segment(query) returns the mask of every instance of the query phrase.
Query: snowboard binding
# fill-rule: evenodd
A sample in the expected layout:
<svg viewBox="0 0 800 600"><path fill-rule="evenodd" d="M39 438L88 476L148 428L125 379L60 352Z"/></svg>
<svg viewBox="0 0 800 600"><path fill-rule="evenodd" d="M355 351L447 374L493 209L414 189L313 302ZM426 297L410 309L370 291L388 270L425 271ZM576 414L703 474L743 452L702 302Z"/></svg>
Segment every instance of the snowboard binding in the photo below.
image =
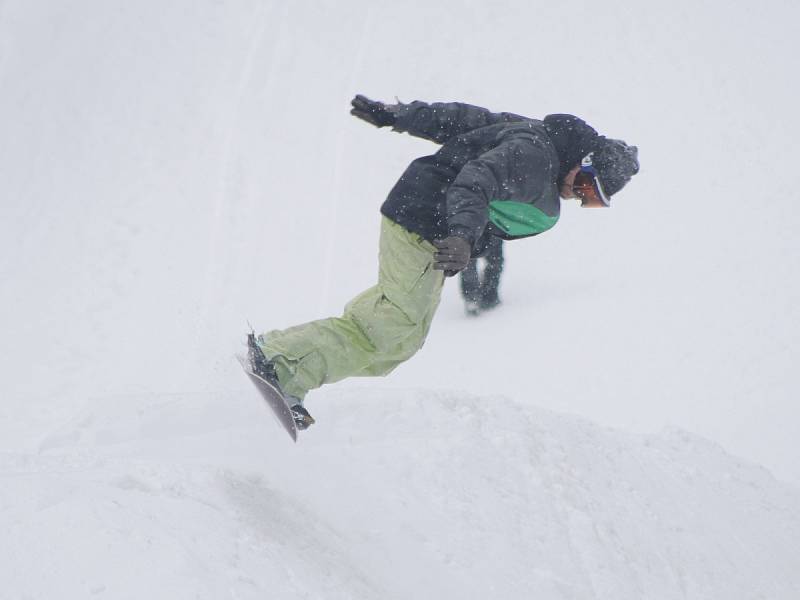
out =
<svg viewBox="0 0 800 600"><path fill-rule="evenodd" d="M309 413L298 399L284 393L279 383L273 362L266 358L261 349L256 342L254 333L250 332L247 337L248 349L248 361L253 373L267 382L281 392L284 398L290 406L292 417L298 430L305 430L311 425L315 423L315 419Z"/></svg>

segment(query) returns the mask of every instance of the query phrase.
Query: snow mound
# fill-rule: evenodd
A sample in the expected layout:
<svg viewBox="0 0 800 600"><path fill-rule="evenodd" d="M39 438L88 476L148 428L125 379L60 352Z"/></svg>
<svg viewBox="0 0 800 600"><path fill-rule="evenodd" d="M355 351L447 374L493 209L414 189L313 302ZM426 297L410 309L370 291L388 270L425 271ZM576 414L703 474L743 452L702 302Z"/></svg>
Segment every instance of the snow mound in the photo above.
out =
<svg viewBox="0 0 800 600"><path fill-rule="evenodd" d="M28 450L0 453L0 559L4 572L4 597L115 598L544 598L549 599L800 598L800 494L762 469L730 456L715 444L677 430L649 436L626 434L573 417L521 406L500 397L473 397L453 392L347 389L321 391L309 407L320 422L293 446L249 389L238 394L155 396L99 399L33 442ZM0 431L14 428L9 419L0 422Z"/></svg>

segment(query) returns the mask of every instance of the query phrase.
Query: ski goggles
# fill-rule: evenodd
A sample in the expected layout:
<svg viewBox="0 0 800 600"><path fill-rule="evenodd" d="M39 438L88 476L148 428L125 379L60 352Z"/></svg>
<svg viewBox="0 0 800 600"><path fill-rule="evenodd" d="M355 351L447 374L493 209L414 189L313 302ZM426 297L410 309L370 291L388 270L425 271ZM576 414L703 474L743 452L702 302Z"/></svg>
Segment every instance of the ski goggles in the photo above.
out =
<svg viewBox="0 0 800 600"><path fill-rule="evenodd" d="M610 197L605 193L599 176L592 162L593 153L590 153L582 159L580 169L575 177L573 185L573 190L580 199L583 206L590 207L610 207Z"/></svg>

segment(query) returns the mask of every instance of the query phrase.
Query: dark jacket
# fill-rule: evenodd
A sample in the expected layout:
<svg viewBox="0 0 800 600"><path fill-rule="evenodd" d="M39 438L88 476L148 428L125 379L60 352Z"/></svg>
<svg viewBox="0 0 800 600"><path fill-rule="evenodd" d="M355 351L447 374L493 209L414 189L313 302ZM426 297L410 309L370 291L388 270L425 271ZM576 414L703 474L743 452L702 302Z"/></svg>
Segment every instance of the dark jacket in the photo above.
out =
<svg viewBox="0 0 800 600"><path fill-rule="evenodd" d="M538 234L554 225L560 213L559 184L568 171L597 146L600 136L583 121L570 115L551 115L541 121L509 113L492 113L486 109L461 103L428 103L418 102L393 106L396 115L395 130L443 144L436 154L419 158L411 163L389 194L381 209L382 214L429 241L455 235L465 238L473 245L473 255L479 254L489 234L511 240Z"/></svg>

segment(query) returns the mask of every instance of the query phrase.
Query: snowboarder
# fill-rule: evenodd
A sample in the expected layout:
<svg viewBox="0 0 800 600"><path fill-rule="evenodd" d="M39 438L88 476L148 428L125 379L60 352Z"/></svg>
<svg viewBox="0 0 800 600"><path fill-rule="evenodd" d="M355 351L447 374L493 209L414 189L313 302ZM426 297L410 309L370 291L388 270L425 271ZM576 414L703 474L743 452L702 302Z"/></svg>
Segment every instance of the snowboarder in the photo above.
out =
<svg viewBox="0 0 800 600"><path fill-rule="evenodd" d="M548 115L542 121L506 112L496 113L469 104L420 102L387 104L358 95L352 101L351 115L379 128L387 127L441 144L436 153L413 160L382 204L378 284L357 296L345 307L343 315L249 337L249 360L256 373L279 388L289 402L298 429L305 429L315 421L302 404L308 391L349 377L386 375L417 352L423 344L436 311L445 277L452 276L465 268L471 259L484 254L494 238L512 240L539 234L555 226L560 214L560 199L577 198L583 207L609 207L611 196L621 190L639 169L636 146L601 136L581 119L571 115Z"/></svg>
<svg viewBox="0 0 800 600"><path fill-rule="evenodd" d="M500 237L492 236L487 240L487 249L481 258L472 258L465 269L460 272L460 287L462 296L465 302L465 309L468 316L477 316L482 312L497 307L500 302L498 290L504 263L503 248L503 242ZM482 258L482 268L479 264Z"/></svg>

